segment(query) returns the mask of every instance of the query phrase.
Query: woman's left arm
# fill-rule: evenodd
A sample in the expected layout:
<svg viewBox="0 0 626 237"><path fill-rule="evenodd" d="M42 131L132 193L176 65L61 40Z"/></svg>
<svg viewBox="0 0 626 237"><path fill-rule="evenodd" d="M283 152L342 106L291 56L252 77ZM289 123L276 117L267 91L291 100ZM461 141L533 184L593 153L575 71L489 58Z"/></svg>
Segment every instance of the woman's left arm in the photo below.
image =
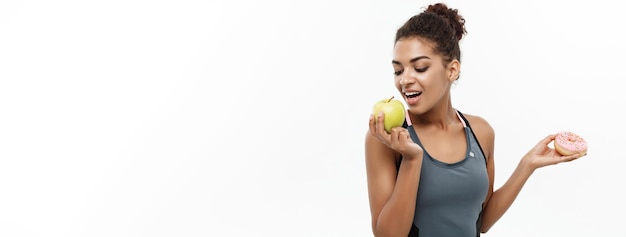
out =
<svg viewBox="0 0 626 237"><path fill-rule="evenodd" d="M489 191L484 205L482 217L482 224L480 230L481 233L485 233L500 219L513 203L524 185L536 169L546 166L574 160L586 154L578 154L567 156L563 156L548 146L554 139L556 134L549 135L542 140L524 155L507 181L497 190L493 192L494 174L494 142L495 134L493 129L483 118L472 116L474 121L470 122L476 127L475 132L487 156L487 170L489 178Z"/></svg>

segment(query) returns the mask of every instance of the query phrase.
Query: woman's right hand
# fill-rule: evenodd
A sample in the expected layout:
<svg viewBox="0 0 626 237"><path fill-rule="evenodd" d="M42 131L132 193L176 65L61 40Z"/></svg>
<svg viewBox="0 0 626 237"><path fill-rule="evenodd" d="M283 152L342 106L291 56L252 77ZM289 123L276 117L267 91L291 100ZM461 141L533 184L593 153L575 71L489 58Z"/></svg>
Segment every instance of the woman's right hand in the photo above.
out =
<svg viewBox="0 0 626 237"><path fill-rule="evenodd" d="M373 136L377 138L380 142L386 145L392 149L402 154L403 158L411 160L416 159L421 159L423 154L423 149L410 138L410 135L407 129L403 127L395 127L391 129L391 133L387 133L384 129L384 113L380 113L377 117L374 114L370 115L369 124L369 133Z"/></svg>

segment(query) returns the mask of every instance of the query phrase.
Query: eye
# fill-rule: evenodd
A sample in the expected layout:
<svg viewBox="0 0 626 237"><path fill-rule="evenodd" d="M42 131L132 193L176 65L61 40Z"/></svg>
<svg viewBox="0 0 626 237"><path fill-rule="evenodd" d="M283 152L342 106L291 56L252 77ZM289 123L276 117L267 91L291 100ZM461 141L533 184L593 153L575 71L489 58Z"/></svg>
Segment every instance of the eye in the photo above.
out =
<svg viewBox="0 0 626 237"><path fill-rule="evenodd" d="M403 70L395 70L394 73L394 75L398 76L402 74L403 72Z"/></svg>
<svg viewBox="0 0 626 237"><path fill-rule="evenodd" d="M420 73L425 72L428 68L429 67L425 67L421 68L414 68L415 70L416 71Z"/></svg>

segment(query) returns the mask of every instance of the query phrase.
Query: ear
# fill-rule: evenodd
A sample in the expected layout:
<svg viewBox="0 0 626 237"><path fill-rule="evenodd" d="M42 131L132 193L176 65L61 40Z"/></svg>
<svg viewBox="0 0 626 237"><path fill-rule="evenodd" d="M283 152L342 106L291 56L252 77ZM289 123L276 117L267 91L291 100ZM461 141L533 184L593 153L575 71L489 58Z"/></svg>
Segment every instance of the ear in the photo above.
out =
<svg viewBox="0 0 626 237"><path fill-rule="evenodd" d="M457 59L453 59L448 65L448 69L447 69L449 81L452 82L458 79L459 78L460 70L460 63Z"/></svg>

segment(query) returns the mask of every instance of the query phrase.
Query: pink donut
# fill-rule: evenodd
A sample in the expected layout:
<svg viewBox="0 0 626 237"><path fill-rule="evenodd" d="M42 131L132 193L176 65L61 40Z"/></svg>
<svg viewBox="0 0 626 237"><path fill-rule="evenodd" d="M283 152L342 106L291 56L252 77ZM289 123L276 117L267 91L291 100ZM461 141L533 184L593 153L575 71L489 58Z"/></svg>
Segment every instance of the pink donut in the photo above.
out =
<svg viewBox="0 0 626 237"><path fill-rule="evenodd" d="M587 153L587 142L583 138L578 135L571 132L566 131L562 131L557 134L554 140L554 146L556 151L560 154L566 156L581 153Z"/></svg>

